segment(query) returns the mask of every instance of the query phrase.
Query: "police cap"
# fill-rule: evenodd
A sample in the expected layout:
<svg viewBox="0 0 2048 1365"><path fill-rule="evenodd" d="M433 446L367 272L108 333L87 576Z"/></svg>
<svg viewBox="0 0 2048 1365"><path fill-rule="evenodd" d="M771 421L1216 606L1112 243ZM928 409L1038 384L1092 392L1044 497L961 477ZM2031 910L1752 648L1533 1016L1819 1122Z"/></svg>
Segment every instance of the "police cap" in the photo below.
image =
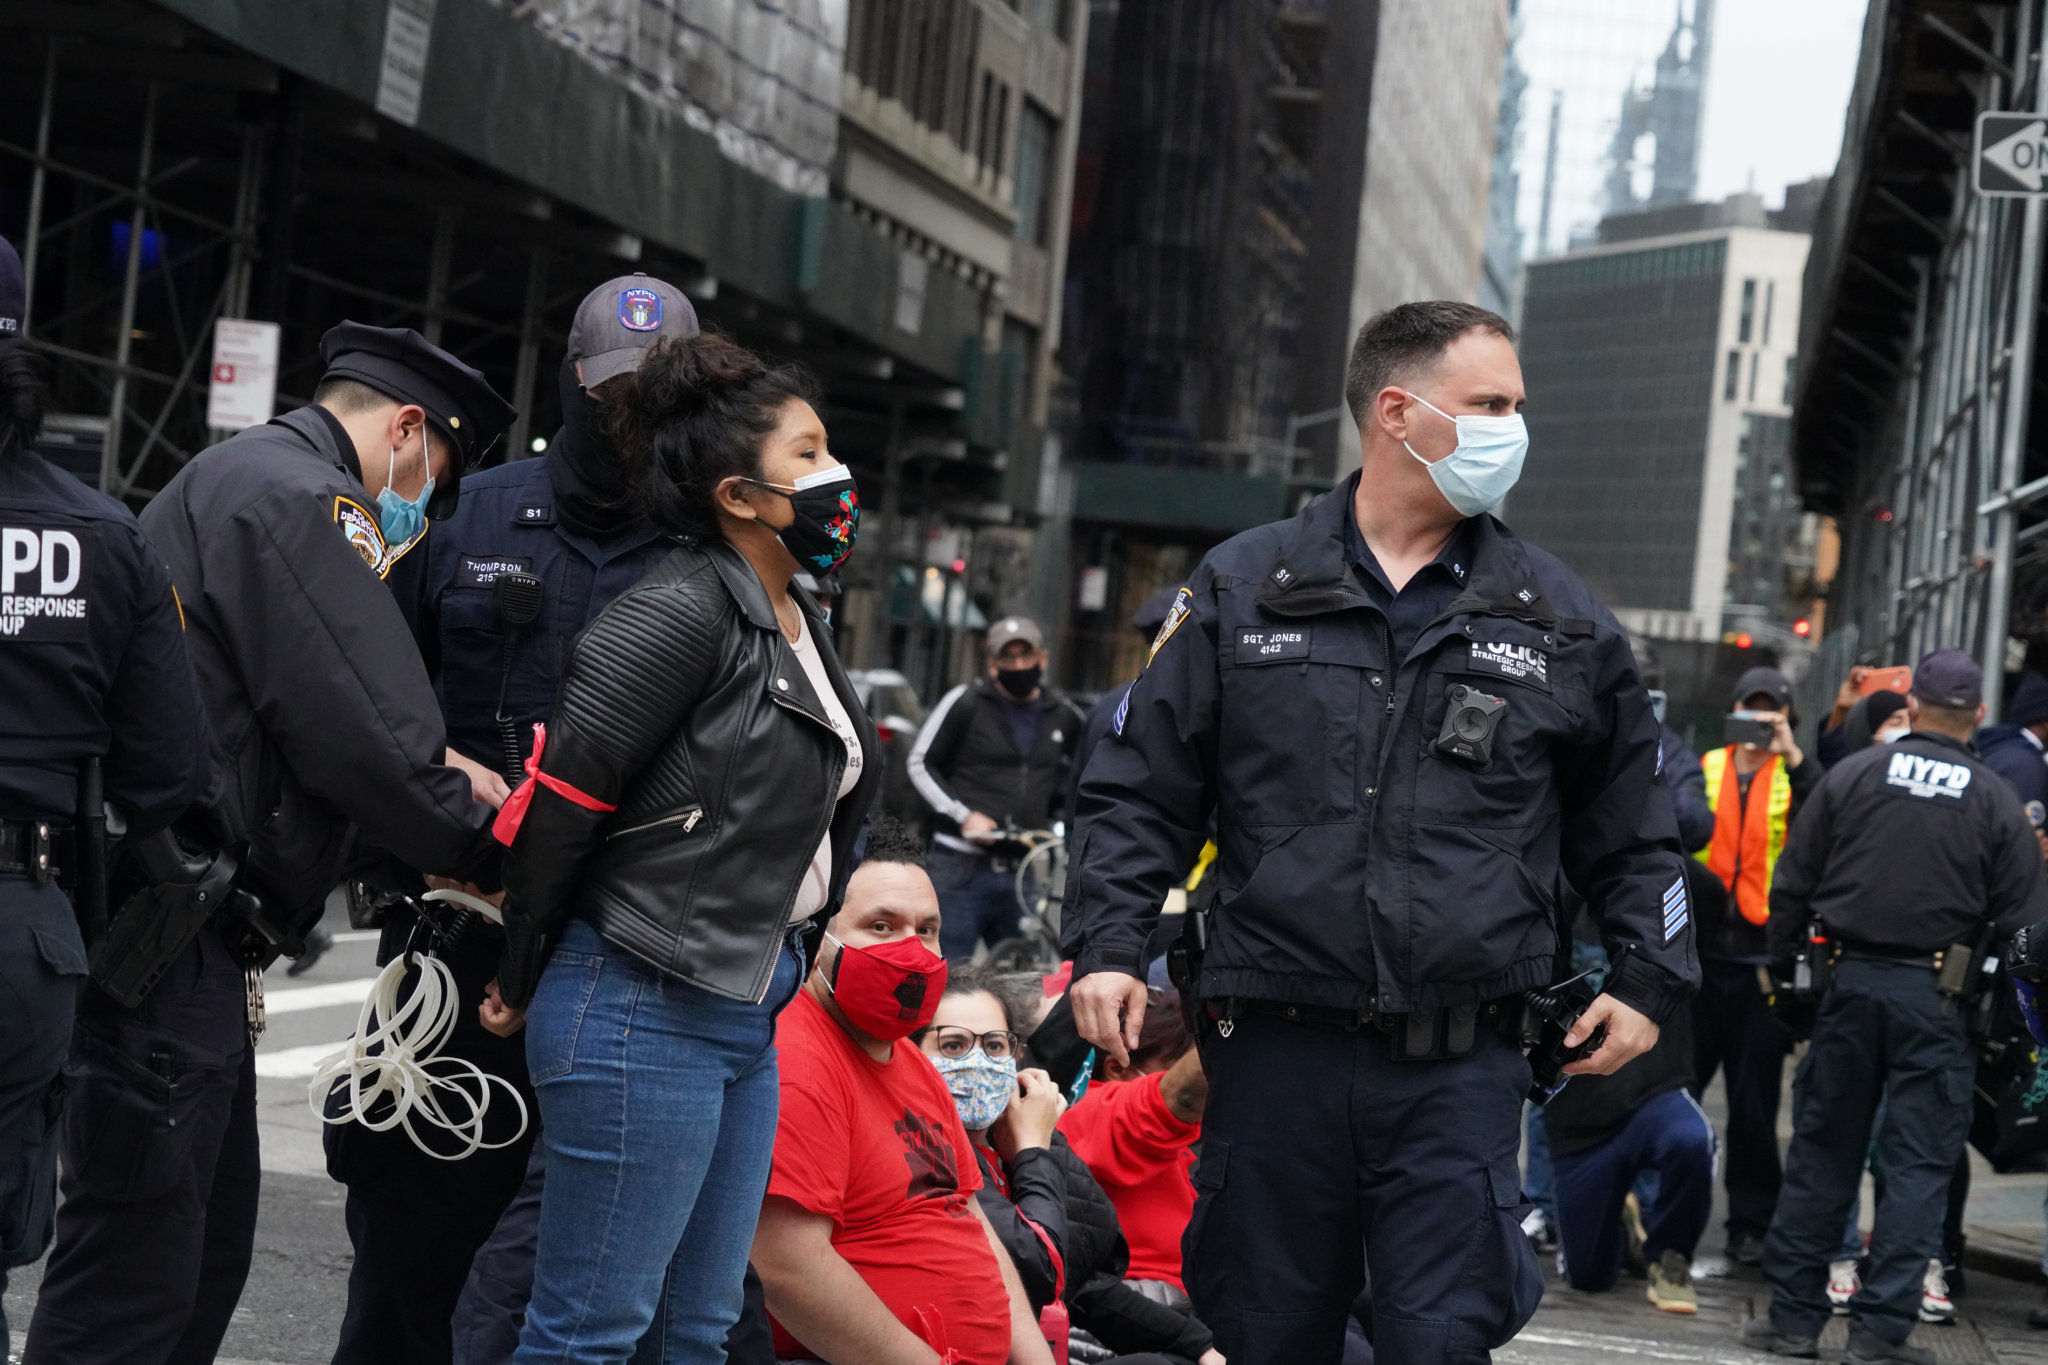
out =
<svg viewBox="0 0 2048 1365"><path fill-rule="evenodd" d="M643 272L615 278L595 287L578 306L569 334L567 358L578 366L580 384L588 390L617 375L637 369L649 349L662 337L685 338L697 335L701 327L693 305L676 287Z"/></svg>
<svg viewBox="0 0 2048 1365"><path fill-rule="evenodd" d="M434 517L445 516L454 507L462 469L475 466L515 419L517 410L498 396L481 373L410 329L374 327L346 320L329 330L322 338L323 379L352 379L403 403L418 405L456 452L445 488L438 484L429 510Z"/></svg>
<svg viewBox="0 0 2048 1365"><path fill-rule="evenodd" d="M1970 710L1981 704L1983 673L1975 659L1965 651L1953 647L1933 651L1923 657L1913 670L1912 693L1926 703L1953 710Z"/></svg>

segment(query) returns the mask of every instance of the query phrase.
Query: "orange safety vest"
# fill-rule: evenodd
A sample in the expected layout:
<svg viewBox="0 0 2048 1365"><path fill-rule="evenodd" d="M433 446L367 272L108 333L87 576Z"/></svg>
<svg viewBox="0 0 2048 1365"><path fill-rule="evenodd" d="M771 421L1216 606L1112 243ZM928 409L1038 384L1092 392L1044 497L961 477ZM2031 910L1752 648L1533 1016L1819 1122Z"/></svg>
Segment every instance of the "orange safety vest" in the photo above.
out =
<svg viewBox="0 0 2048 1365"><path fill-rule="evenodd" d="M1765 923L1769 913L1769 892L1773 871L1784 846L1791 803L1791 783L1778 755L1770 755L1751 780L1746 804L1742 799L1740 781L1729 780L1734 750L1731 746L1704 754L1702 762L1708 803L1715 813L1715 830L1709 846L1693 855L1720 879L1744 919L1757 926Z"/></svg>

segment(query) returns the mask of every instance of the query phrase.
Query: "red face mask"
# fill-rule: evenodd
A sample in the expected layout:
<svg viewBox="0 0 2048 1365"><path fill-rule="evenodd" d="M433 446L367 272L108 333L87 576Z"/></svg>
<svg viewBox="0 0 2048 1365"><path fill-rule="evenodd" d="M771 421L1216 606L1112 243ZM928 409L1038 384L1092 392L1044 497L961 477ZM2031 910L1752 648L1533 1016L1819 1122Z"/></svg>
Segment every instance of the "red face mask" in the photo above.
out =
<svg viewBox="0 0 2048 1365"><path fill-rule="evenodd" d="M826 983L847 1020L874 1038L885 1041L901 1039L931 1023L948 979L946 961L926 948L914 935L882 945L856 948L832 937L841 950Z"/></svg>

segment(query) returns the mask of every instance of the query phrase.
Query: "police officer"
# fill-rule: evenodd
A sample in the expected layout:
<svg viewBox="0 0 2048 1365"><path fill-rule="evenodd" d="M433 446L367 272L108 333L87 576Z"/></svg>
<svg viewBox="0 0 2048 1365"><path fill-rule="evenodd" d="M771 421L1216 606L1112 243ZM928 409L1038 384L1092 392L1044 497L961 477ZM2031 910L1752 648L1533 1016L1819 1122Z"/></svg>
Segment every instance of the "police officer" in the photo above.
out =
<svg viewBox="0 0 2048 1365"><path fill-rule="evenodd" d="M399 585L447 725L449 762L465 768L483 799L501 804L531 748L533 724L547 719L570 642L614 597L637 582L671 547L626 499L622 464L606 433L603 405L613 381L632 371L657 339L696 335L697 314L679 289L642 273L600 284L577 307L560 376L563 424L542 458L518 459L465 478L460 503L397 572L419 565L410 582ZM402 1360L422 1365L450 1359L451 1318L475 1256L520 1186L536 1134L531 1127L515 1143L452 1162L428 1156L399 1129L379 1133L347 1123L326 1129L331 1172L348 1186L347 1219L356 1254L335 1365ZM526 1072L523 1038L503 1039L482 1029L475 1012L502 956L502 934L481 925L440 950L464 996L445 1054L465 1058L521 1089L529 1114L537 1113ZM468 1336L502 1332L507 1357L516 1343L524 1300L495 1308L487 1292L466 1315ZM400 907L385 924L379 962L401 951L414 931L415 915ZM517 1117L501 1104L488 1117L486 1140L510 1139Z"/></svg>
<svg viewBox="0 0 2048 1365"><path fill-rule="evenodd" d="M1405 1364L1481 1360L1525 1323L1542 1293L1517 1168L1519 1118L1531 1067L1499 1024L1529 989L1551 984L1561 953L1557 901L1563 878L1586 893L1614 968L1568 1040L1603 1040L1575 1069L1607 1073L1648 1048L1698 980L1671 805L1655 793L1659 729L1621 628L1568 569L1485 514L1509 492L1526 452L1521 374L1507 322L1467 303L1400 305L1365 324L1350 355L1346 396L1361 430L1362 471L1291 519L1244 533L1212 551L1195 570L1156 638L1152 659L1083 777L1068 926L1076 1024L1087 1039L1121 1061L1138 1036L1147 999L1140 954L1167 889L1193 864L1214 809L1220 885L1197 982L1208 1019L1201 1043L1210 1090L1187 1249L1191 1298L1231 1365L1327 1365L1340 1357L1345 1318L1370 1266L1378 1351Z"/></svg>
<svg viewBox="0 0 2048 1365"><path fill-rule="evenodd" d="M2015 788L2032 826L2039 832L2048 826L2048 743L2048 677L2033 671L2025 672L2006 707L2002 724L1984 727L1975 740L1982 760Z"/></svg>
<svg viewBox="0 0 2048 1365"><path fill-rule="evenodd" d="M1980 983L1987 928L2006 936L2048 916L2048 884L2035 834L2011 789L1970 749L1971 735L1983 717L1980 670L1970 656L1952 648L1929 654L1915 669L1909 701L1914 729L1901 740L1849 755L1827 774L1793 827L1773 880L1767 934L1781 997L1793 994L1796 957L1815 933L1827 939L1834 968L1794 1084L1800 1097L1781 1192L1765 1244L1762 1268L1774 1291L1770 1312L1745 1329L1744 1344L1776 1354L1811 1357L1829 1313L1827 1267L1858 1184L1880 1099L1885 1104L1872 1159L1886 1179L1861 1288L1850 1302L1849 1362L1932 1362L1932 1352L1905 1344L1918 1312L1929 1247L1937 1245L1951 1176L1968 1128L1973 1057L1965 1001Z"/></svg>
<svg viewBox="0 0 2048 1365"><path fill-rule="evenodd" d="M192 459L149 505L141 522L177 589L214 745L203 820L180 823L185 850L235 858L241 890L259 899L267 929L289 945L316 919L355 839L388 850L411 866L471 882L494 881L498 850L465 775L442 764L444 727L404 620L384 580L394 559L419 544L428 511L453 505L462 466L478 458L514 415L476 371L409 331L342 323L322 338L326 373L311 405L239 434ZM138 1006L124 1006L109 990L89 989L81 1000L57 1237L27 1342L26 1361L146 1363L213 1359L251 1263L259 1179L252 1038L262 967L276 951L245 919L215 915L194 931Z"/></svg>
<svg viewBox="0 0 2048 1365"><path fill-rule="evenodd" d="M52 1235L62 1089L59 1073L70 1041L77 988L87 969L80 919L103 917L104 851L89 834L90 761L99 761L99 797L120 814L130 834L144 834L173 820L198 794L206 775L206 729L168 575L129 510L45 461L30 445L40 430L45 400L39 365L20 338L25 288L21 265L12 245L0 238L0 1294L9 1269L39 1259ZM8 1325L0 1308L0 1360L10 1359Z"/></svg>

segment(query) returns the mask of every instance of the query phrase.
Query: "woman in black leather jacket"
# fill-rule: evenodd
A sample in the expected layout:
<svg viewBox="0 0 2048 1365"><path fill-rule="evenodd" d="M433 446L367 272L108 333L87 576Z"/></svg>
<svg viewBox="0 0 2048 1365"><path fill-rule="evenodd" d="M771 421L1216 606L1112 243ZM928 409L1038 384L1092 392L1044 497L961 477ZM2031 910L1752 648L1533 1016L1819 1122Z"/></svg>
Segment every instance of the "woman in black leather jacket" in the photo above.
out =
<svg viewBox="0 0 2048 1365"><path fill-rule="evenodd" d="M633 377L614 420L637 500L678 547L636 587L615 600L574 644L505 867L507 949L484 1023L505 1034L525 1023L546 1167L534 1285L518 1361L626 1360L648 1328L667 1362L717 1362L740 1307L743 1269L767 1179L778 1104L773 1021L803 976L803 941L834 911L847 879L853 840L880 780L876 736L835 655L822 613L792 579L799 570L829 571L851 547L858 506L850 474L829 455L811 380L712 333L656 345Z"/></svg>

